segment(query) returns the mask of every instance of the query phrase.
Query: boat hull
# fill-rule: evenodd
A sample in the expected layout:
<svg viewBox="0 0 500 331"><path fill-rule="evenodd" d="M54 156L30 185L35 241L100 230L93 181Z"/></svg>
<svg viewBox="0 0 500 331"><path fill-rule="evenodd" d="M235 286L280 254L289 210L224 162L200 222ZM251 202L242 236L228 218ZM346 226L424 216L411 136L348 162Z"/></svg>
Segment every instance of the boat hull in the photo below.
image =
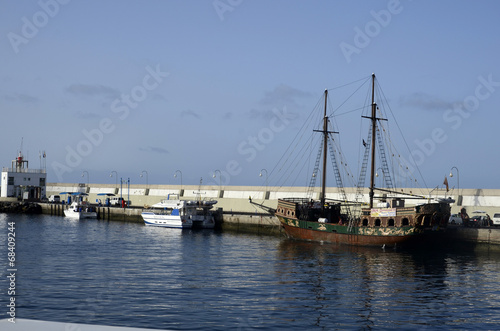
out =
<svg viewBox="0 0 500 331"><path fill-rule="evenodd" d="M370 232L360 233L361 228L354 227L351 234L347 232L347 226L331 225L333 227L343 227L342 231L335 232L331 229L327 230L316 230L292 226L282 221L281 225L288 237L292 239L299 240L322 242L336 244L342 244L358 246L408 247L418 245L428 245L439 242L440 238L444 238L444 232L440 230L421 230L410 227L406 229L402 228L395 228L390 230L378 231L375 230Z"/></svg>
<svg viewBox="0 0 500 331"><path fill-rule="evenodd" d="M167 215L159 213L151 212L142 212L141 215L144 221L146 226L154 226L172 228L190 229L193 228L209 229L213 229L215 226L214 218L211 216L202 218L193 216L189 216L184 220L179 216Z"/></svg>
<svg viewBox="0 0 500 331"><path fill-rule="evenodd" d="M279 200L278 209L276 214L287 236L294 239L361 246L409 246L416 245L427 246L442 241L445 237L446 222L449 216L449 206L442 204L429 204L417 207L363 210L361 219L350 227L342 214L338 213L339 209L331 208L328 217L310 217L310 215L318 215L321 210L312 208L295 201ZM304 215L310 218L302 219Z"/></svg>
<svg viewBox="0 0 500 331"><path fill-rule="evenodd" d="M214 200L203 200L191 201L175 199L172 200L166 199L159 203L155 204L151 208L143 210L141 215L146 225L173 228L192 229L190 228L213 229L215 226L214 218L209 210L218 202Z"/></svg>
<svg viewBox="0 0 500 331"><path fill-rule="evenodd" d="M144 221L146 226L152 226L172 228L178 228L180 229L185 228L187 229L192 227L192 222L183 222L180 216L175 216L169 215L159 214L152 212L142 212L141 215Z"/></svg>
<svg viewBox="0 0 500 331"><path fill-rule="evenodd" d="M96 219L97 217L97 213L95 212L75 211L70 209L68 210L64 210L64 216L72 219L79 219L77 220L84 219Z"/></svg>

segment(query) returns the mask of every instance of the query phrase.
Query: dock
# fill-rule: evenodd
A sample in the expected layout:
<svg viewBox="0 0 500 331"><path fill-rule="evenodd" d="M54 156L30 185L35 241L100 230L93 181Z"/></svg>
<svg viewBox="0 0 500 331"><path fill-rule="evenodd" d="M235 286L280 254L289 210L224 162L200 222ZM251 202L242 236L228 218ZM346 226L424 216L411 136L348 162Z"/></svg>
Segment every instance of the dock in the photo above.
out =
<svg viewBox="0 0 500 331"><path fill-rule="evenodd" d="M274 216L273 211L277 206L278 199L289 197L305 197L306 187L283 187L279 188L258 186L178 185L132 185L128 188L121 189L115 185L103 184L47 183L47 196L56 195L62 192L80 192L88 194L86 199L96 207L99 220L143 223L141 215L142 210L166 198L170 195L177 195L182 199L191 200L200 199L214 199L219 202L213 207L216 212L216 218L223 229L266 234L280 233L280 225L278 219ZM451 198L456 201L452 206L452 213L458 213L461 208L465 207L471 217L476 210L483 211L491 216L495 213L500 213L500 190L488 189L464 189L447 192L443 190L434 190L432 198ZM449 236L454 240L467 241L489 244L500 244L500 227L471 228L450 226ZM110 194L131 201L131 205L125 208L104 206L103 194ZM43 213L58 216L64 216L63 210L67 205L55 203L40 203ZM329 199L341 200L341 193L338 188L328 188L326 194ZM354 199L356 188L345 188L348 199ZM416 205L427 201L424 199L415 199L411 202ZM367 189L362 200L369 200ZM313 192L313 198L317 198L318 192ZM400 189L408 192L412 189Z"/></svg>
<svg viewBox="0 0 500 331"><path fill-rule="evenodd" d="M28 319L18 319L16 318L14 323L9 319L4 319L0 320L0 330L7 331L67 331L71 330L78 331L148 331L153 329L138 328L97 325L73 323L56 322L48 321L43 321Z"/></svg>

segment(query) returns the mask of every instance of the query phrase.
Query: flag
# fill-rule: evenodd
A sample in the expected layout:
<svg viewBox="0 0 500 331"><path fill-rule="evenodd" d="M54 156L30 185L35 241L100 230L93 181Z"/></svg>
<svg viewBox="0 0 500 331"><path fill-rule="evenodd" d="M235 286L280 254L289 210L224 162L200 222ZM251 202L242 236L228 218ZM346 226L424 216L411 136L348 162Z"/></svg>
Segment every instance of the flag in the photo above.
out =
<svg viewBox="0 0 500 331"><path fill-rule="evenodd" d="M367 144L363 138L363 141L362 142L364 147L366 148L367 146Z"/></svg>
<svg viewBox="0 0 500 331"><path fill-rule="evenodd" d="M446 191L448 192L449 191L448 180L447 182L447 178L446 175L443 183L446 187Z"/></svg>

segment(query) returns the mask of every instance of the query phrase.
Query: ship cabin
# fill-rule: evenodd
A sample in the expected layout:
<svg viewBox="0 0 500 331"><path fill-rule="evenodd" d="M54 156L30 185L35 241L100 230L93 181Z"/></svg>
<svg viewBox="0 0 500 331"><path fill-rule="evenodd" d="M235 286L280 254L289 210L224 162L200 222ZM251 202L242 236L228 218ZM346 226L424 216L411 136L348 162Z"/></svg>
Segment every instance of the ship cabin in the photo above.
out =
<svg viewBox="0 0 500 331"><path fill-rule="evenodd" d="M309 221L314 220L323 223L335 223L344 224L348 221L347 216L341 213L341 204L339 203L325 202L323 209L321 203L317 200L301 198L288 198L286 199L279 199L277 209L275 215L290 219L306 220Z"/></svg>
<svg viewBox="0 0 500 331"><path fill-rule="evenodd" d="M449 205L445 203L428 203L416 206L405 206L405 200L400 198L396 198L387 202L381 203L375 208L362 208L360 218L357 226L375 228L417 226L415 227L427 228L435 226L446 227L450 211ZM279 199L276 212L276 216L292 220L301 220L314 221L322 223L333 223L341 225L348 225L348 215L341 213L341 204L326 202L323 210L318 200L298 199Z"/></svg>

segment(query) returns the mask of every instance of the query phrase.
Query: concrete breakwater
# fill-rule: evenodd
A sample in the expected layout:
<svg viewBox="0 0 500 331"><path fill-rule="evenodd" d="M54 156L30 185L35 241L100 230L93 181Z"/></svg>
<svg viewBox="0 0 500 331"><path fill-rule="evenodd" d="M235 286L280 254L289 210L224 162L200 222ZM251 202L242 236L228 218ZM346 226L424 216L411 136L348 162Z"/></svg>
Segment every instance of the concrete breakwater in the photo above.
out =
<svg viewBox="0 0 500 331"><path fill-rule="evenodd" d="M468 243L492 245L499 245L500 249L500 228L494 227L484 227L474 228L459 226L449 226L446 230L447 236L449 241L457 243L463 242Z"/></svg>
<svg viewBox="0 0 500 331"><path fill-rule="evenodd" d="M141 215L142 208L127 208L113 207L99 206L95 205L97 213L98 219L102 220L113 221L135 222L142 223L143 221ZM57 216L64 216L64 210L70 206L66 204L56 203L39 203L42 213Z"/></svg>
<svg viewBox="0 0 500 331"><path fill-rule="evenodd" d="M248 232L266 234L276 234L280 233L280 228L279 223L275 217L269 214L263 214L235 212L225 212L220 208L213 211L217 227L226 230L232 230L240 232ZM95 205L98 220L131 222L144 223L141 214L143 207L126 207L128 208L101 206ZM59 203L39 203L40 213L58 216L64 216L64 210L70 205Z"/></svg>
<svg viewBox="0 0 500 331"><path fill-rule="evenodd" d="M194 186L186 185L182 186L150 185L146 187L139 185L130 185L130 189L126 188L121 189L113 185L92 184L88 185L60 183L47 184L47 196L59 194L62 200L67 200L67 195L63 192L79 192L88 194L84 199L93 204L105 204L106 199L112 194L116 197L120 197L131 202L130 207L125 208L113 207L98 207L98 213L102 219L119 220L135 222L143 222L140 214L142 210L168 197L186 200L213 199L219 201L214 207L216 218L225 229L229 228L254 232L254 228L258 232L265 228L270 231L279 230L279 222L269 211L276 208L278 200L270 196L270 192L260 188L244 187L237 187L226 190L217 186ZM46 214L61 215L63 208L61 204L47 204L43 207Z"/></svg>
<svg viewBox="0 0 500 331"><path fill-rule="evenodd" d="M224 228L241 231L260 232L280 232L279 220L271 213L276 207L279 198L296 197L306 198L307 187L283 187L279 188L247 186L183 185L130 185L130 188L121 188L115 185L97 184L48 183L47 188L47 195L58 195L62 192L80 192L88 194L86 198L90 203L105 202L105 194L111 194L131 201L131 208L105 207L99 207L98 212L101 219L137 222L142 222L140 215L143 208L155 204L170 195L175 195L185 200L206 199L215 199L219 201L215 206L219 211L220 221ZM500 211L500 190L490 189L466 189L454 190L447 192L443 189L434 189L431 195L427 196L422 192L411 188L403 188L396 191L416 194L412 199L406 201L407 205L417 205L426 202L430 199L443 198L451 198L456 201L452 206L452 213L458 213L461 208L466 208L471 217L476 212L487 213L491 216ZM495 228L475 229L460 227L449 232L451 237L458 240L500 244L500 229ZM56 215L62 215L62 206L48 204L42 207L44 213ZM341 191L337 188L327 188L326 198L341 200ZM345 188L348 200L355 200L356 188ZM362 200L365 204L369 200L367 188L362 193ZM318 198L320 192L317 190L313 192L313 198Z"/></svg>
<svg viewBox="0 0 500 331"><path fill-rule="evenodd" d="M223 213L220 208L215 214L219 228L231 231L271 235L281 235L282 231L276 218L272 215L260 214L236 213L235 212ZM484 227L474 228L450 225L447 230L447 238L449 243L465 243L494 245L500 247L500 227ZM29 213L42 213L57 216L64 216L64 209L68 208L68 204L40 203L6 202L0 202L0 212ZM96 206L99 220L111 221L134 222L142 223L143 221L140 215L142 208L134 207L127 208L115 207Z"/></svg>
<svg viewBox="0 0 500 331"><path fill-rule="evenodd" d="M152 205L161 201L169 196L176 195L183 199L189 200L202 199L214 199L219 200L215 208L222 208L225 213L245 213L249 215L269 214L269 209L276 209L278 198L287 198L292 197L307 198L307 187L284 187L242 186L192 185L132 185L128 188L117 185L103 184L48 183L46 188L47 196L58 195L62 192L80 192L88 194L87 198L89 202L94 203L99 200L103 203L106 197L102 194L112 194L116 197L122 197L126 200L130 200L133 207L143 207ZM456 201L452 206L452 213L457 213L464 206L472 217L473 211L483 211L492 215L500 210L500 189L456 189L448 192L444 189L424 190L412 188L399 188L394 191L413 195L406 201L406 205L416 205L426 203L429 199L446 198L451 198ZM337 187L327 188L326 199L342 200L342 193ZM344 188L348 200L356 201L356 188ZM369 200L369 193L367 188L361 192L362 196L361 201L367 204ZM319 196L319 187L312 192L312 198L316 200ZM376 198L383 198L383 193L377 193ZM62 200L66 196L61 195Z"/></svg>

